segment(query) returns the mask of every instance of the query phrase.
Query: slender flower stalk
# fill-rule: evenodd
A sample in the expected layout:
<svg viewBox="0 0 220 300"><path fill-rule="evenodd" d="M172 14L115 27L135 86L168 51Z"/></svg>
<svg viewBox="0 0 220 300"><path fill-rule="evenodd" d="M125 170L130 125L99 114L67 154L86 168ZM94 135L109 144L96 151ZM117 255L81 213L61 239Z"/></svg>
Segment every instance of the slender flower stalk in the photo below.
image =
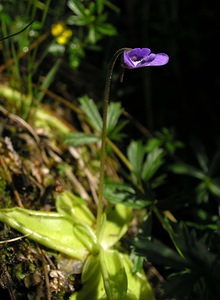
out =
<svg viewBox="0 0 220 300"><path fill-rule="evenodd" d="M109 102L110 88L113 71L116 61L121 54L125 51L129 51L131 49L127 48L120 48L114 55L109 65L106 78L105 88L104 93L103 114L103 123L101 139L101 144L100 163L99 184L98 194L98 198L97 219L97 238L99 238L102 222L103 205L104 183L104 171L105 167L106 147L107 123L108 103Z"/></svg>
<svg viewBox="0 0 220 300"><path fill-rule="evenodd" d="M97 220L97 227L96 231L97 239L99 240L102 227L103 200L104 188L104 176L106 149L107 123L107 114L111 82L114 66L119 56L123 54L123 58L122 67L124 68L131 69L143 67L148 66L158 66L165 65L169 61L169 57L166 53L153 54L149 48L133 48L135 49L127 48L120 48L114 55L111 61L107 72L105 88L104 94L103 113L103 124L101 138L100 168L99 181L98 197ZM118 153L127 166L131 168L130 164L127 164L126 160Z"/></svg>

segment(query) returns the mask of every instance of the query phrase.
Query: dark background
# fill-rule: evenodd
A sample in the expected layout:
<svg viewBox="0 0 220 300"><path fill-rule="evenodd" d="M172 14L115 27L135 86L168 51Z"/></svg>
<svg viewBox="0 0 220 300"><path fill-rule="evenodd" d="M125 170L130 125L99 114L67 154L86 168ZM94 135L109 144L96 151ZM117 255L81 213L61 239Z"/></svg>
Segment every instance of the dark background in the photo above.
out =
<svg viewBox="0 0 220 300"><path fill-rule="evenodd" d="M188 141L192 138L198 139L208 147L217 147L220 137L219 133L220 121L219 89L220 83L218 50L217 46L220 34L220 6L218 1L158 0L127 0L123 1L111 1L120 7L120 14L110 17L118 31L118 36L105 39L102 43L104 48L103 69L115 51L122 47L148 47L155 53L164 52L169 55L170 60L167 66L146 68L125 71L124 83L112 83L112 100L121 100L124 108L136 118L151 131L159 130L163 127L174 128L178 137L183 140Z"/></svg>

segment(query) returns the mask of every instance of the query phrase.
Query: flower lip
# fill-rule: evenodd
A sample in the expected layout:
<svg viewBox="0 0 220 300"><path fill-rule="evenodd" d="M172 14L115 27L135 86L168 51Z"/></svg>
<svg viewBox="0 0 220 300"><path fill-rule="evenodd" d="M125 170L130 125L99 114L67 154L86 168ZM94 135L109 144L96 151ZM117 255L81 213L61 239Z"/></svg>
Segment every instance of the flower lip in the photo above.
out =
<svg viewBox="0 0 220 300"><path fill-rule="evenodd" d="M161 66L167 64L169 60L169 56L168 55L164 53L160 53L156 54L150 52L152 51L148 48L135 48L130 50L124 51L123 56L123 67L126 68L130 69L143 67L148 66Z"/></svg>

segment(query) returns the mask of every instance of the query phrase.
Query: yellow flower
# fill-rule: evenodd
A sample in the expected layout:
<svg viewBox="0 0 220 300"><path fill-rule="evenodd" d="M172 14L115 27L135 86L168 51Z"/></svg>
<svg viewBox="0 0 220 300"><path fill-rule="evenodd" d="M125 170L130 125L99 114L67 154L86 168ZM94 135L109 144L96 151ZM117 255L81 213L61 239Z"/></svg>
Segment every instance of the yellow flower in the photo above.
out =
<svg viewBox="0 0 220 300"><path fill-rule="evenodd" d="M72 35L72 30L68 29L65 24L64 22L59 22L59 23L52 25L51 30L51 34L54 36L57 43L63 45L67 44L70 39Z"/></svg>
<svg viewBox="0 0 220 300"><path fill-rule="evenodd" d="M66 29L66 30L62 32L63 33L56 38L57 43L62 44L67 44L70 39L72 35L72 31L70 29Z"/></svg>

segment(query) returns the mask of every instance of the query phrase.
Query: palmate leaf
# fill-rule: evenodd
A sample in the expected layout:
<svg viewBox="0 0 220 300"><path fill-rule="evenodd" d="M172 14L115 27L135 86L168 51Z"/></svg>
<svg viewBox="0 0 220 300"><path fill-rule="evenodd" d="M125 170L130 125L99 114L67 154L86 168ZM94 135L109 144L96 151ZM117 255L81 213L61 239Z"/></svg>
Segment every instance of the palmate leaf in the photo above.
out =
<svg viewBox="0 0 220 300"><path fill-rule="evenodd" d="M132 174L132 179L135 185L136 184L141 180L139 179L146 181L150 180L161 166L163 165L164 161L164 150L160 148L156 147L152 148L150 152L147 154L148 150L149 151L148 147L144 146L141 141L132 141L129 146L127 152L128 158L130 163L131 163L133 171Z"/></svg>
<svg viewBox="0 0 220 300"><path fill-rule="evenodd" d="M129 186L123 183L115 182L106 182L105 187L104 194L106 198L109 202L114 204L119 203L117 204L122 204L125 206L132 208L140 209L145 207L151 204L152 203L150 195L144 195L142 194L131 186Z"/></svg>
<svg viewBox="0 0 220 300"><path fill-rule="evenodd" d="M132 141L129 145L127 149L127 156L130 163L132 167L132 171L131 176L132 182L136 185L140 182L142 169L145 153L145 149L142 142L140 141Z"/></svg>
<svg viewBox="0 0 220 300"><path fill-rule="evenodd" d="M121 141L125 136L126 138L126 134L123 132L123 128L127 125L128 121L123 121L119 123L118 123L114 129L110 132L108 133L108 137L112 140L117 141Z"/></svg>
<svg viewBox="0 0 220 300"><path fill-rule="evenodd" d="M121 104L118 102L111 102L108 107L107 125L107 133L109 133L113 130L117 124L118 120L121 115L123 111L122 107L121 109Z"/></svg>
<svg viewBox="0 0 220 300"><path fill-rule="evenodd" d="M95 129L96 130L100 133L101 133L102 127L102 119L100 114L94 101L86 96L82 97L79 100L81 107L81 108L88 118L90 122L91 122Z"/></svg>
<svg viewBox="0 0 220 300"><path fill-rule="evenodd" d="M78 16L86 16L85 9L83 5L77 0L69 0L67 3L68 6L72 11L74 13Z"/></svg>
<svg viewBox="0 0 220 300"><path fill-rule="evenodd" d="M162 165L163 165L164 161L164 150L160 148L156 148L151 152L149 153L144 163L141 176L144 181L147 181L153 177L153 176Z"/></svg>
<svg viewBox="0 0 220 300"><path fill-rule="evenodd" d="M75 16L77 15L71 15L67 20L67 24L70 25L84 26L88 24L90 20L89 17L90 16L79 15Z"/></svg>
<svg viewBox="0 0 220 300"><path fill-rule="evenodd" d="M120 117L123 111L121 104L117 102L114 102L109 104L108 108L107 127L107 136L114 140L118 140L124 135L121 132L127 122L125 121L119 124L117 124ZM102 129L102 118L97 107L96 103L91 99L86 96L79 98L79 100L80 104L83 111L86 115L88 119L89 122L98 133L101 133ZM94 135L90 134L91 135L81 134L75 134L75 133L71 135L68 135L68 140L76 145L77 145L77 139L76 141L72 140L75 138L78 139L81 144L80 139L85 139L85 142L88 143L94 139L94 141L98 141L98 137Z"/></svg>

